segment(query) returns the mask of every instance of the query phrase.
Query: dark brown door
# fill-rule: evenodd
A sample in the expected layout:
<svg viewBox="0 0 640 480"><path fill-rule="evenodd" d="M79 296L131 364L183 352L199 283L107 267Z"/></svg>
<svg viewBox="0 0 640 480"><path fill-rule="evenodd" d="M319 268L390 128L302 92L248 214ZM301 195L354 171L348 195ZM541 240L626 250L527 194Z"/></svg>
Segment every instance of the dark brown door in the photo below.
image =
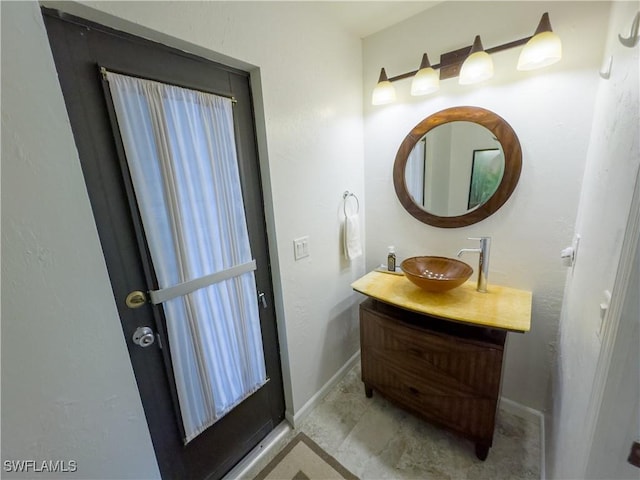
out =
<svg viewBox="0 0 640 480"><path fill-rule="evenodd" d="M284 401L260 176L256 145L252 100L248 74L182 52L49 9L42 10L84 174L127 345L160 469L163 478L220 478L284 418ZM180 412L170 359L170 349L162 306L147 304L133 310L124 302L129 293L136 290L148 291L158 288L126 164L119 141L119 134L111 127L109 97L105 96L98 66L103 66L118 72L192 89L235 98L234 125L243 198L252 252L257 264L256 277L257 290L264 294L267 307L260 306L260 321L268 381L265 385L189 443L184 446ZM142 326L150 326L159 340L144 349L132 341L133 333Z"/></svg>

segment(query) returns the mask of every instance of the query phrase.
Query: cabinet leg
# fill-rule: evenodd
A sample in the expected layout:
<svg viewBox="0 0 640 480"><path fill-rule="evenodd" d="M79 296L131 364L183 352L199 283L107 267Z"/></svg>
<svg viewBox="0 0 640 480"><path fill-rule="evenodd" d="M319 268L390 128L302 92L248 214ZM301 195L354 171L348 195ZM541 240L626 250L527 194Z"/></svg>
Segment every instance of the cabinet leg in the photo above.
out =
<svg viewBox="0 0 640 480"><path fill-rule="evenodd" d="M489 452L490 446L483 444L477 443L475 446L475 452L478 459L482 461L485 461L487 457Z"/></svg>
<svg viewBox="0 0 640 480"><path fill-rule="evenodd" d="M372 388L366 384L364 385L365 389L365 396L368 398L372 398L373 392Z"/></svg>

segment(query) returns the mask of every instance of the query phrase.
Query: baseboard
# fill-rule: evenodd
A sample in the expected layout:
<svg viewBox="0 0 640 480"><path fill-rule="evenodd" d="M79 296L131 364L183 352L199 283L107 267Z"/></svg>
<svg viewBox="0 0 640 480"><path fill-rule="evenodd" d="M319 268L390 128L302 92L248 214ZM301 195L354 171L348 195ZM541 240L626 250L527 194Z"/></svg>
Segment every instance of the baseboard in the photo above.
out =
<svg viewBox="0 0 640 480"><path fill-rule="evenodd" d="M285 411L285 417L294 428L297 428L301 423L322 400L342 379L358 362L360 357L360 351L358 350L329 380L324 386L305 403L299 411L293 414L289 411Z"/></svg>
<svg viewBox="0 0 640 480"><path fill-rule="evenodd" d="M546 450L545 441L545 417L543 412L536 410L504 397L500 397L499 408L505 411L521 417L531 421L539 422L540 428L540 476L541 480L546 480L546 458L545 454Z"/></svg>

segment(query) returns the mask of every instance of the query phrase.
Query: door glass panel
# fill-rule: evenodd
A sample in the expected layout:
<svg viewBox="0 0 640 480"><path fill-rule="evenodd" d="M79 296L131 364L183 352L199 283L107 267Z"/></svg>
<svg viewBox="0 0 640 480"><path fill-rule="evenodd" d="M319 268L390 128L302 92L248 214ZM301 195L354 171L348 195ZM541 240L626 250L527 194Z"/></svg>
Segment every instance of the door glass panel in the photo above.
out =
<svg viewBox="0 0 640 480"><path fill-rule="evenodd" d="M147 80L106 72L108 82L141 217L159 287L167 288L252 261L241 190L234 135L232 104L230 99ZM187 443L265 383L266 377L254 272L248 272L163 302L175 379Z"/></svg>

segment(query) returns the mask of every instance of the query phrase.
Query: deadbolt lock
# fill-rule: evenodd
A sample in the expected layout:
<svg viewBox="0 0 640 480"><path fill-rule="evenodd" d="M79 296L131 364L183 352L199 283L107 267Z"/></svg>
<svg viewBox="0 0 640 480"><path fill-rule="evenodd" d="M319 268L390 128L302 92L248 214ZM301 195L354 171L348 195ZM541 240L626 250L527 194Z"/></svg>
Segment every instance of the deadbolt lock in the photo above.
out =
<svg viewBox="0 0 640 480"><path fill-rule="evenodd" d="M128 294L125 300L126 305L130 308L135 309L133 308L138 308L142 306L147 302L147 298L146 294L142 291L133 291Z"/></svg>

